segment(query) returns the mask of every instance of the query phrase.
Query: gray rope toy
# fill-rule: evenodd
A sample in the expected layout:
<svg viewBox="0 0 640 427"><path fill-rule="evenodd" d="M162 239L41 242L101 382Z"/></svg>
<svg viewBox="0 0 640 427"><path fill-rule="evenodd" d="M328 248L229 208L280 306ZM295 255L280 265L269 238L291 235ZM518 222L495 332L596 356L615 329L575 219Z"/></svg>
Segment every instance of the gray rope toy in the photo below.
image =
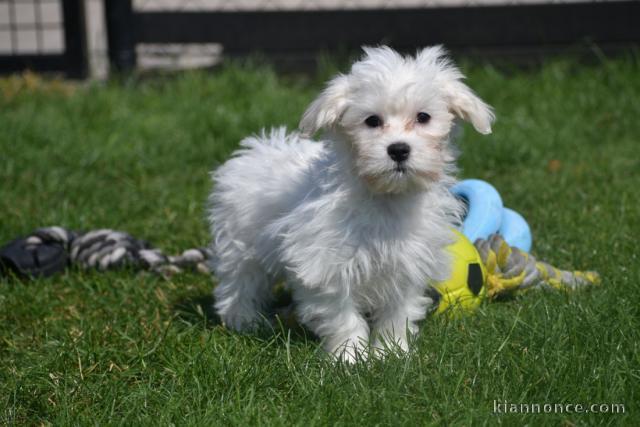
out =
<svg viewBox="0 0 640 427"><path fill-rule="evenodd" d="M148 242L140 240L125 232L108 229L93 230L83 233L55 226L38 229L27 237L15 240L4 247L0 252L1 262L19 274L31 276L46 276L64 269L68 264L88 269L108 270L129 266L158 273L166 277L189 269L207 274L211 273L206 261L213 256L208 248L190 248L177 255L166 255L159 249L152 247ZM49 249L58 248L57 252Z"/></svg>

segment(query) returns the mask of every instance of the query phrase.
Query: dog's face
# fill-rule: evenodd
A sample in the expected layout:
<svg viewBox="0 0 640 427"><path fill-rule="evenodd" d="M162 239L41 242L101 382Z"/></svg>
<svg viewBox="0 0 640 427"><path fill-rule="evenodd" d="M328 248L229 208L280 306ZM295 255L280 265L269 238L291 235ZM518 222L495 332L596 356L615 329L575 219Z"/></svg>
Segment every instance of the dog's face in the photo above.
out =
<svg viewBox="0 0 640 427"><path fill-rule="evenodd" d="M438 181L445 175L453 160L448 141L455 116L470 121L477 130L484 134L490 133L493 116L491 108L480 99L461 81L464 76L445 57L442 47L426 48L414 57L404 57L387 47L365 48L365 57L353 65L349 74L339 76L330 81L326 89L307 109L300 124L301 130L309 135L323 128L341 133L351 145L354 156L354 169L375 193L398 193L425 189L433 182Z"/></svg>

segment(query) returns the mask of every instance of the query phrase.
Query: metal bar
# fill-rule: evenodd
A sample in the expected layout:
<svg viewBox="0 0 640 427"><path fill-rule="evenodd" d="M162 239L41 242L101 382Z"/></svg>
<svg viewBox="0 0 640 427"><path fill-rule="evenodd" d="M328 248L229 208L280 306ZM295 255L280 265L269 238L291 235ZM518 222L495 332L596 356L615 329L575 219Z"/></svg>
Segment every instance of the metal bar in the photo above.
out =
<svg viewBox="0 0 640 427"><path fill-rule="evenodd" d="M86 39L86 32L84 18L84 9L82 0L62 0L62 7L64 27L64 36L66 64L64 68L67 76L73 78L84 78L87 73L87 58L85 41Z"/></svg>
<svg viewBox="0 0 640 427"><path fill-rule="evenodd" d="M27 69L36 70L40 72L57 72L62 73L67 68L66 57L62 54L40 54L36 55L0 55L0 74L5 73L13 73L23 71Z"/></svg>
<svg viewBox="0 0 640 427"><path fill-rule="evenodd" d="M107 35L110 65L119 71L128 71L134 69L136 64L135 38L133 16L133 12L131 0L105 0L105 12L107 24Z"/></svg>

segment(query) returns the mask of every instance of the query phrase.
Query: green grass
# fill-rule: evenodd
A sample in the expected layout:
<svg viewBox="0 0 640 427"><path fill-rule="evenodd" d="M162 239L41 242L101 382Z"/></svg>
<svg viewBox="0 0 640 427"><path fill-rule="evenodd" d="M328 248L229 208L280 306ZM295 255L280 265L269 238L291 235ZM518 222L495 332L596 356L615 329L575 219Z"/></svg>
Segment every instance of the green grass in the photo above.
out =
<svg viewBox="0 0 640 427"><path fill-rule="evenodd" d="M130 271L99 273L74 270L51 279L28 282L0 278L0 424L120 424L125 425L206 424L347 425L484 424L529 425L635 424L639 423L640 339L640 276L638 244L640 225L640 64L637 59L621 59L584 67L569 61L555 61L535 70L504 73L489 66L468 65L469 84L496 109L498 120L490 137L481 137L466 125L461 140L461 176L487 179L499 189L507 205L523 213L533 227L535 254L565 268L592 268L602 273L603 286L575 293L529 292L507 302L484 304L475 316L451 321L441 318L426 319L411 355L347 369L327 362L312 339L289 329L245 337L229 332L209 319L211 279L193 273L166 279ZM70 89L62 84L41 83L35 78L0 80L0 243L44 225L60 225L77 229L107 227L126 230L169 251L205 244L209 238L203 212L209 187L208 171L228 157L240 138L265 126L285 124L293 128L305 106L321 86L314 80L277 77L269 68L232 65L212 73L186 73L173 78L113 82ZM517 403L623 403L625 415L587 414L493 415L493 401Z"/></svg>

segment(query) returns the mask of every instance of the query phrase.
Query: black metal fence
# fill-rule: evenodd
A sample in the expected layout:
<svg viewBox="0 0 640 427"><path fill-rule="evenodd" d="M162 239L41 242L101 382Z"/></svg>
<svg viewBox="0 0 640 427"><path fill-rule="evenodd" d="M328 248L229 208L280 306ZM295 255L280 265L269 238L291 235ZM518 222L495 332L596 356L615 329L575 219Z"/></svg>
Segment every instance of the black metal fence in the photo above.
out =
<svg viewBox="0 0 640 427"><path fill-rule="evenodd" d="M124 70L133 68L136 63L135 46L140 43L162 44L177 43L222 43L225 55L241 55L252 52L260 52L275 58L298 58L316 55L319 51L350 50L366 44L388 43L401 50L413 49L420 46L443 43L453 50L529 55L532 51L544 52L555 51L577 45L596 44L603 49L612 49L640 42L640 1L618 1L549 3L514 2L500 5L482 4L478 2L456 7L395 8L373 9L352 8L325 10L188 10L149 11L133 9L130 0L110 0L107 11L111 61L117 68Z"/></svg>
<svg viewBox="0 0 640 427"><path fill-rule="evenodd" d="M42 72L58 72L72 78L84 78L87 72L87 57L85 47L85 31L82 0L0 0L0 73L18 72L27 69Z"/></svg>

